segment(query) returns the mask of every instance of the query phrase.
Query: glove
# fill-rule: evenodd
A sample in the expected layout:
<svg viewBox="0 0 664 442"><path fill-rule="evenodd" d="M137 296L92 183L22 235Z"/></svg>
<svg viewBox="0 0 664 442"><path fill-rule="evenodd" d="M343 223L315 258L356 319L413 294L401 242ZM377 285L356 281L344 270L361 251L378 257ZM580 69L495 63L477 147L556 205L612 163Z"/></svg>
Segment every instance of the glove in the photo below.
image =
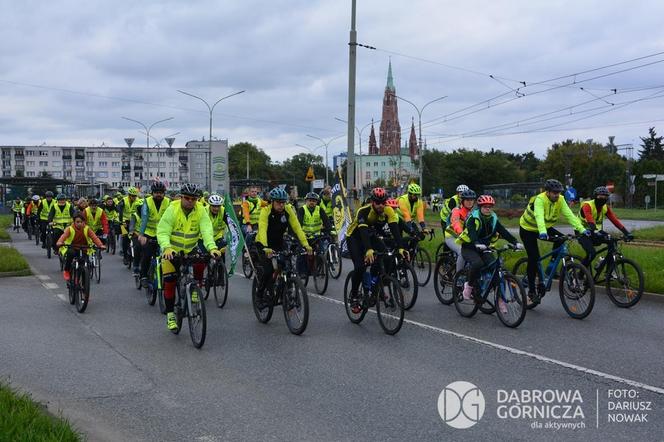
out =
<svg viewBox="0 0 664 442"><path fill-rule="evenodd" d="M634 235L628 231L625 230L623 233L625 237L628 241L630 241L634 240Z"/></svg>
<svg viewBox="0 0 664 442"><path fill-rule="evenodd" d="M216 249L210 251L210 255L214 258L220 258L222 254L222 252L220 250Z"/></svg>
<svg viewBox="0 0 664 442"><path fill-rule="evenodd" d="M404 259L408 260L409 258L409 252L406 250L402 248L400 248L399 247L398 252Z"/></svg>
<svg viewBox="0 0 664 442"><path fill-rule="evenodd" d="M517 242L514 246L515 250L524 250L524 247L522 243Z"/></svg>
<svg viewBox="0 0 664 442"><path fill-rule="evenodd" d="M264 252L267 258L271 258L273 254L273 250L270 248L263 248L263 252Z"/></svg>
<svg viewBox="0 0 664 442"><path fill-rule="evenodd" d="M219 249L219 250L222 255L225 254L226 250L226 247L225 246Z"/></svg>
<svg viewBox="0 0 664 442"><path fill-rule="evenodd" d="M548 234L544 233L540 233L538 237L541 240L548 240Z"/></svg>
<svg viewBox="0 0 664 442"><path fill-rule="evenodd" d="M169 248L166 248L162 254L162 259L167 260L172 260L174 256L175 251L173 249Z"/></svg>
<svg viewBox="0 0 664 442"><path fill-rule="evenodd" d="M476 250L481 251L483 251L487 249L487 246L483 244L475 244L475 246Z"/></svg>
<svg viewBox="0 0 664 442"><path fill-rule="evenodd" d="M588 229L587 229L583 231L583 235L588 236L590 236L592 233L592 231Z"/></svg>
<svg viewBox="0 0 664 442"><path fill-rule="evenodd" d="M375 258L374 255L374 250L372 249L368 249L365 254L365 262L372 264Z"/></svg>
<svg viewBox="0 0 664 442"><path fill-rule="evenodd" d="M311 255L313 252L313 250L311 246L307 245L308 246L305 246L306 253L309 255Z"/></svg>

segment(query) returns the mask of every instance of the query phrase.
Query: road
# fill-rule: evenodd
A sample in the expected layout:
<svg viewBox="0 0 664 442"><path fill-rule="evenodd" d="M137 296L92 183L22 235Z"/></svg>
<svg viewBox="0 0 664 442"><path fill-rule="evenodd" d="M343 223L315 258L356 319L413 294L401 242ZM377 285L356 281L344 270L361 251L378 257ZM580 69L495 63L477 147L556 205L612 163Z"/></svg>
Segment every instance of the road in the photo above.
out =
<svg viewBox="0 0 664 442"><path fill-rule="evenodd" d="M5 278L0 284L0 355L0 375L71 420L91 440L127 441L316 440L661 440L664 433L663 299L647 296L633 310L616 309L604 295L599 295L593 313L582 322L566 317L556 293L550 293L517 330L504 328L495 316L479 314L470 320L460 317L452 306L442 306L434 297L432 284L421 290L416 306L406 314L406 322L397 336L384 335L373 313L359 327L348 322L342 303L343 280L331 282L327 297L310 296L311 314L308 328L302 337L290 335L278 310L268 325L258 323L251 309L249 280L238 276L232 277L228 304L221 311L208 302L208 338L202 350L193 348L186 329L176 336L166 330L164 317L147 304L116 255L103 259L102 285L93 285L90 306L82 315L65 301L66 292L55 260L50 260L22 235L13 235L15 247L28 259L37 277ZM443 388L456 380L474 383L483 394L485 409L480 421L468 429L452 428L441 419L436 404ZM513 390L520 391L549 390L579 394L573 402L533 403L499 402ZM560 416L529 418L526 413L533 405L541 408L562 405L583 414L571 420ZM627 401L649 409L638 413L608 410L624 404L614 398L623 389L633 397ZM607 419L631 419L642 412L647 414L645 423L610 423ZM576 429L546 429L547 424L576 424ZM478 410L470 404L469 415Z"/></svg>

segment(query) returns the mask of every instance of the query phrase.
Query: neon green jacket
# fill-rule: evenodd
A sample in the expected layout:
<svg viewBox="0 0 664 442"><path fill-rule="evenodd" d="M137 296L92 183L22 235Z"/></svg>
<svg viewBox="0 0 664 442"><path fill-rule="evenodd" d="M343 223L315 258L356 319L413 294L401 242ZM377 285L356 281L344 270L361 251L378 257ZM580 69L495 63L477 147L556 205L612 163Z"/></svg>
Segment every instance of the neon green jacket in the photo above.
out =
<svg viewBox="0 0 664 442"><path fill-rule="evenodd" d="M561 195L556 202L552 202L546 195L546 192L542 192L531 199L520 219L520 226L525 230L542 234L546 233L548 229L556 224L561 213L563 214L571 226L578 232L583 232L585 229L578 217L573 213Z"/></svg>
<svg viewBox="0 0 664 442"><path fill-rule="evenodd" d="M157 226L157 240L162 251L169 248L178 252L182 251L188 253L196 247L199 238L202 238L205 248L210 251L217 249L213 236L213 228L209 217L207 211L202 204L197 202L194 207L187 216L181 207L181 200L176 201L172 201L162 216Z"/></svg>

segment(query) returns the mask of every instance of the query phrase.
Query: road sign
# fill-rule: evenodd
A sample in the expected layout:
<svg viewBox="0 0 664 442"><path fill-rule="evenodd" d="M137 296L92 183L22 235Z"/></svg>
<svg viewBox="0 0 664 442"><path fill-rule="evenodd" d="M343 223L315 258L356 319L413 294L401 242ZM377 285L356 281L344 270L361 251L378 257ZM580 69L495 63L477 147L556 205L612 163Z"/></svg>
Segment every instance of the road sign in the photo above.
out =
<svg viewBox="0 0 664 442"><path fill-rule="evenodd" d="M664 175L658 174L646 174L642 176L645 179L653 179L656 181L664 181Z"/></svg>
<svg viewBox="0 0 664 442"><path fill-rule="evenodd" d="M645 203L648 204L651 202L651 198L650 195L646 195L645 198Z"/></svg>
<svg viewBox="0 0 664 442"><path fill-rule="evenodd" d="M309 166L305 179L305 181L310 182L315 180L315 176L314 174L313 167L311 166Z"/></svg>
<svg viewBox="0 0 664 442"><path fill-rule="evenodd" d="M630 184L629 189L629 193L633 195L635 192L635 186L634 184Z"/></svg>
<svg viewBox="0 0 664 442"><path fill-rule="evenodd" d="M324 180L322 179L317 179L313 180L313 188L316 189L322 189L324 186Z"/></svg>

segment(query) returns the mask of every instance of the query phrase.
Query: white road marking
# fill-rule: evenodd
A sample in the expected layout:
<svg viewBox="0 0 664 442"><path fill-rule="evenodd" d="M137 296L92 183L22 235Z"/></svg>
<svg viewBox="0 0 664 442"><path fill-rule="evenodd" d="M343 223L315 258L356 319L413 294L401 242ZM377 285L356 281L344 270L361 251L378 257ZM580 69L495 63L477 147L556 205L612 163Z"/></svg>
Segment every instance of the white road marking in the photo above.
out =
<svg viewBox="0 0 664 442"><path fill-rule="evenodd" d="M42 280L42 281L51 279L51 277L47 275L41 275L39 274L34 276L39 279Z"/></svg>
<svg viewBox="0 0 664 442"><path fill-rule="evenodd" d="M57 294L56 296L61 300L65 302L68 302L68 297L63 294Z"/></svg>
<svg viewBox="0 0 664 442"><path fill-rule="evenodd" d="M56 283L52 283L46 282L41 284L48 289L56 289L58 288L58 284Z"/></svg>
<svg viewBox="0 0 664 442"><path fill-rule="evenodd" d="M491 347L495 349L505 351L517 355L528 357L539 361L556 365L586 374L592 375L616 382L628 385L659 394L664 395L664 388L653 386L643 383L578 365L565 362L545 356L477 338L450 330L444 329L408 319L404 318L404 322L434 332L451 336L475 343ZM344 306L344 301L338 300L319 295L314 293L308 292L309 296L325 301Z"/></svg>

